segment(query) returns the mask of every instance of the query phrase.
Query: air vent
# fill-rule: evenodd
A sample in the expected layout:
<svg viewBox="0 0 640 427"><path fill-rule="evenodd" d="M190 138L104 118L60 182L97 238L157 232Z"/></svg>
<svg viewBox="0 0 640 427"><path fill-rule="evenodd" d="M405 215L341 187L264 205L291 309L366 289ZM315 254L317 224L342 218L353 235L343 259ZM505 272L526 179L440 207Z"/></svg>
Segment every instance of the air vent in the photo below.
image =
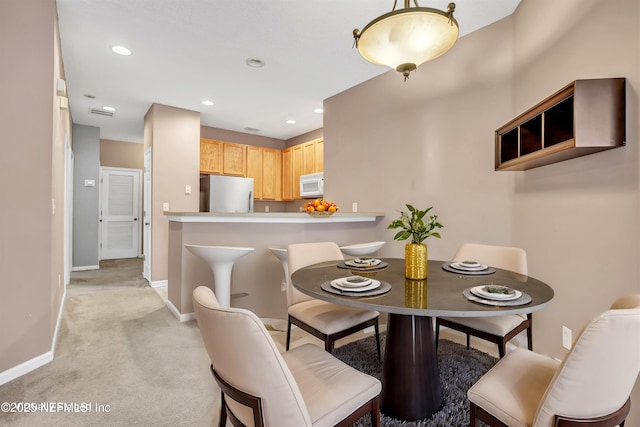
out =
<svg viewBox="0 0 640 427"><path fill-rule="evenodd" d="M94 114L99 115L111 117L114 115L114 112L107 111L100 109L91 109L89 110L90 114Z"/></svg>

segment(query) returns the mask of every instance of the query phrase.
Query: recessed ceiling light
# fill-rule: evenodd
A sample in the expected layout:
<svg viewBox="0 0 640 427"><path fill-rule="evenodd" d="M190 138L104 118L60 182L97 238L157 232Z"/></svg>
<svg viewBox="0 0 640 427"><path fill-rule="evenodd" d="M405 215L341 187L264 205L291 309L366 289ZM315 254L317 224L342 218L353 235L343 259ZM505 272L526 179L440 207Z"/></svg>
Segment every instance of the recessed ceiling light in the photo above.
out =
<svg viewBox="0 0 640 427"><path fill-rule="evenodd" d="M252 132L258 132L261 130L256 128L250 127L245 127L244 130Z"/></svg>
<svg viewBox="0 0 640 427"><path fill-rule="evenodd" d="M83 96L90 99L95 99L96 97L95 95L89 94L84 94Z"/></svg>
<svg viewBox="0 0 640 427"><path fill-rule="evenodd" d="M290 119L285 122L288 124L294 124L297 122L294 120Z"/></svg>
<svg viewBox="0 0 640 427"><path fill-rule="evenodd" d="M127 48L123 46L113 46L112 49L112 51L120 55L122 55L126 56L131 55L132 51Z"/></svg>
<svg viewBox="0 0 640 427"><path fill-rule="evenodd" d="M117 110L113 107L109 106L103 106L102 108L103 110L113 112Z"/></svg>
<svg viewBox="0 0 640 427"><path fill-rule="evenodd" d="M250 58L246 60L246 64L251 67L256 68L260 68L264 66L265 65L263 61L259 59L251 58Z"/></svg>
<svg viewBox="0 0 640 427"><path fill-rule="evenodd" d="M208 106L213 106L214 104L215 103L209 100L204 100L203 99L202 104Z"/></svg>
<svg viewBox="0 0 640 427"><path fill-rule="evenodd" d="M324 112L323 108L317 108L313 110L315 111L313 112L318 113L322 113Z"/></svg>

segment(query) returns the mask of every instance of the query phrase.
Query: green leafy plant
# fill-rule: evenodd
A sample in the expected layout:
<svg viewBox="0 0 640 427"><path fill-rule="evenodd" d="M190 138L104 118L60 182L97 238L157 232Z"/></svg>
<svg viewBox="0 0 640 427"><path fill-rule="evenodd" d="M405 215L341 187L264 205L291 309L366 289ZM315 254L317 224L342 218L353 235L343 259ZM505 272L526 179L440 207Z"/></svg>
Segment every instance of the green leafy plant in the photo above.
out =
<svg viewBox="0 0 640 427"><path fill-rule="evenodd" d="M444 227L437 221L437 215L431 215L425 218L426 214L434 207L429 207L424 210L415 209L412 205L406 204L408 212L402 211L400 218L393 221L388 227L388 229L401 228L401 230L394 236L394 240L407 240L410 236L412 239L412 243L421 243L429 237L441 238L440 234L434 230Z"/></svg>

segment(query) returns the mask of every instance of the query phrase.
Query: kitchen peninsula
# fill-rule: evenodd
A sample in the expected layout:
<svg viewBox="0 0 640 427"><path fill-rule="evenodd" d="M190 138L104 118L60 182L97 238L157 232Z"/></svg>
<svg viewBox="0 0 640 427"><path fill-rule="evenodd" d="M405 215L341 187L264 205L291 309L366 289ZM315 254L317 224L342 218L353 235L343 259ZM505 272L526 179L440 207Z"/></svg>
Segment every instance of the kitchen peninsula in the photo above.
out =
<svg viewBox="0 0 640 427"><path fill-rule="evenodd" d="M286 319L286 293L282 289L283 271L281 263L268 249L274 247L285 248L291 243L322 241L333 241L340 245L345 245L380 240L375 234L378 223L385 214L377 212L345 213L339 212L329 217L313 217L305 213L198 213L166 212L169 222L168 277L168 307L181 322L193 319L192 291L198 286L205 285L213 288L213 274L207 264L184 248L185 244L224 246L253 247L254 251L238 259L234 265L231 284L232 306L249 309L262 318ZM234 298L233 294L246 295Z"/></svg>

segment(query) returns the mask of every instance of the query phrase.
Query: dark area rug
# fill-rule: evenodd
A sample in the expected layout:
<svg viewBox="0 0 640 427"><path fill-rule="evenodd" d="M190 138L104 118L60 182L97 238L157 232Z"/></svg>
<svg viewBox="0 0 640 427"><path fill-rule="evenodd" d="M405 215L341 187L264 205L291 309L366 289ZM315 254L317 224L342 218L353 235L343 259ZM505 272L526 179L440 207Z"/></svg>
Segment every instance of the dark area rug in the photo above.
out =
<svg viewBox="0 0 640 427"><path fill-rule="evenodd" d="M424 427L465 427L469 425L469 403L466 396L467 390L486 372L497 362L496 358L472 348L468 350L463 346L448 340L440 340L438 350L438 359L440 376L443 392L443 404L440 410L427 419L407 422L398 420L381 414L381 426ZM334 350L334 355L354 368L380 379L382 366L377 357L375 340L373 336L351 343L347 344ZM371 425L369 415L358 421L354 426L363 427ZM386 335L381 333L381 344L383 350Z"/></svg>

